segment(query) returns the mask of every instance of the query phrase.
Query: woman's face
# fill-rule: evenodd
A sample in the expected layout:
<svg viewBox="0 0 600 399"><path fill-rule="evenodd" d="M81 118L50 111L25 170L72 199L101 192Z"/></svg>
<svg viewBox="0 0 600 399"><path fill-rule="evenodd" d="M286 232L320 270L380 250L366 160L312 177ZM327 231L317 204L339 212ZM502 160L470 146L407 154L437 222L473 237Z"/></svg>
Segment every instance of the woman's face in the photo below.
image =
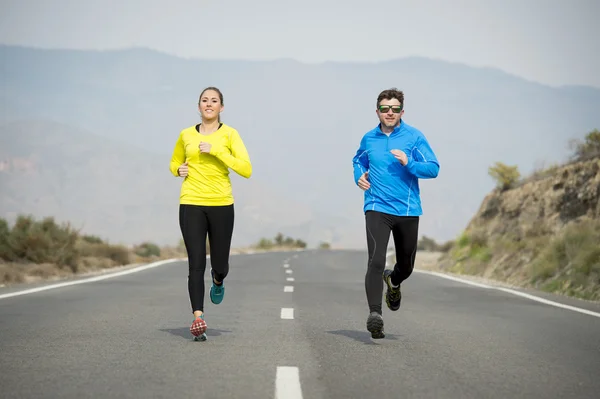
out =
<svg viewBox="0 0 600 399"><path fill-rule="evenodd" d="M202 116L206 120L212 120L217 119L219 115L223 108L223 106L221 103L219 95L216 91L212 90L206 90L202 95L200 99L199 110Z"/></svg>

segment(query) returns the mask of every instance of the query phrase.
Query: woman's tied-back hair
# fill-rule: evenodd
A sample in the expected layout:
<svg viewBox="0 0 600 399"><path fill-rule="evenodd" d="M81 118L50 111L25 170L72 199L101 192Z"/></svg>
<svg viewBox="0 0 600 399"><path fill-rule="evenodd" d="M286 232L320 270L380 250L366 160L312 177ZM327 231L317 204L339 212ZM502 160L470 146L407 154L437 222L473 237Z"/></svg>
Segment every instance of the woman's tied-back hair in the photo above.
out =
<svg viewBox="0 0 600 399"><path fill-rule="evenodd" d="M377 100L377 105L375 106L379 107L380 103L382 100L386 100L397 99L400 103L401 107L404 108L404 96L403 92L393 87L393 88L388 89L383 91L378 95Z"/></svg>
<svg viewBox="0 0 600 399"><path fill-rule="evenodd" d="M218 93L219 98L222 106L223 105L224 105L223 95L221 91L217 88L212 86L208 87L206 87L201 93L198 100L198 104L202 103L201 102L201 99L204 93L209 90L212 90ZM218 117L218 122L221 122L220 115L220 113Z"/></svg>

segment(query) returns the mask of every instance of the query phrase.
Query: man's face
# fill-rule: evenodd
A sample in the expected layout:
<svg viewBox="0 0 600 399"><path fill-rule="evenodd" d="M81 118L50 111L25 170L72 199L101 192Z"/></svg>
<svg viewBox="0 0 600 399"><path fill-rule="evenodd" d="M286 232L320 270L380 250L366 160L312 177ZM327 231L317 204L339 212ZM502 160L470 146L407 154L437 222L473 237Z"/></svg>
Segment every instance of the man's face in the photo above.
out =
<svg viewBox="0 0 600 399"><path fill-rule="evenodd" d="M378 108L376 112L382 125L392 128L398 125L401 118L404 112L400 103L399 99L388 99L390 100L383 99L380 103Z"/></svg>

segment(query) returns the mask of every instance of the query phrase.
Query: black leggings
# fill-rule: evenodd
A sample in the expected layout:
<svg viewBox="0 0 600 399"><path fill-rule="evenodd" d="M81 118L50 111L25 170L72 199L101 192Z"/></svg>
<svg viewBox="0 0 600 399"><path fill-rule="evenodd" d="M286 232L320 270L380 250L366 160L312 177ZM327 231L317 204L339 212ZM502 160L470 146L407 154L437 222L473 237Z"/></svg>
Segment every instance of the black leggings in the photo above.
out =
<svg viewBox="0 0 600 399"><path fill-rule="evenodd" d="M192 311L204 311L204 297L205 289L204 278L207 255L206 240L208 235L211 264L215 274L215 280L223 282L229 271L229 256L234 224L234 204L225 206L201 206L180 204L179 215L179 223L188 256L189 271L188 278L188 289Z"/></svg>
<svg viewBox="0 0 600 399"><path fill-rule="evenodd" d="M411 275L414 267L418 238L419 216L396 216L375 211L367 211L365 215L368 252L368 265L365 280L365 286L368 304L370 312L382 313L382 307L383 281L382 276L386 262L386 254L391 231L393 236L396 254L396 260L391 278L394 285L398 285Z"/></svg>

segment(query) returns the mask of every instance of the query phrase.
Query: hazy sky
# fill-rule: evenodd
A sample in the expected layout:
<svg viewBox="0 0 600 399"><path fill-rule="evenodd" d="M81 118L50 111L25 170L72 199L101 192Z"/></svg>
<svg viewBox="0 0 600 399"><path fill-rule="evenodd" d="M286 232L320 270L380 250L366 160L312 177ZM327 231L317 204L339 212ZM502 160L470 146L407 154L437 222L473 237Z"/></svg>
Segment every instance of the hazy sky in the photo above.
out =
<svg viewBox="0 0 600 399"><path fill-rule="evenodd" d="M218 58L259 59L290 58L306 62L339 61L377 61L415 55L454 61L476 66L493 66L526 78L554 86L566 84L582 84L600 87L600 0L393 0L336 0L170 0L0 0L0 43L52 48L109 49L142 46L185 57L214 59Z"/></svg>

